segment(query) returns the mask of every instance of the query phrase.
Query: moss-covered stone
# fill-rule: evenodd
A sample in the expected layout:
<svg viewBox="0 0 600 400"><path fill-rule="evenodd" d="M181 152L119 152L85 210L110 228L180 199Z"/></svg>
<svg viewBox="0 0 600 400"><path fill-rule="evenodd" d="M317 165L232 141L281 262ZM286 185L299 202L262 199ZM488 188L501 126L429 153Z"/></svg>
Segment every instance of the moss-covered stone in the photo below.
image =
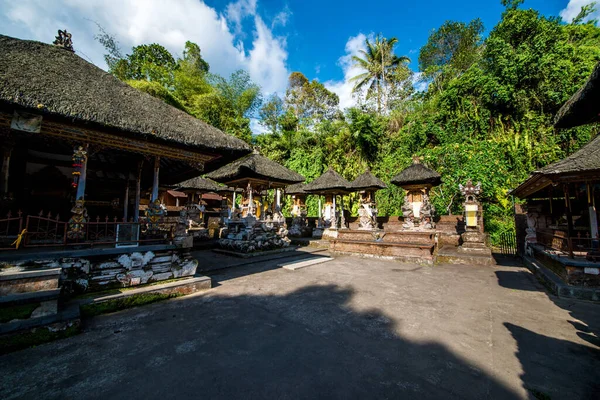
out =
<svg viewBox="0 0 600 400"><path fill-rule="evenodd" d="M80 309L82 317L91 317L102 314L114 312L129 308L177 297L183 295L179 293L171 293L167 294L159 293L142 293L126 297L97 303L82 305Z"/></svg>

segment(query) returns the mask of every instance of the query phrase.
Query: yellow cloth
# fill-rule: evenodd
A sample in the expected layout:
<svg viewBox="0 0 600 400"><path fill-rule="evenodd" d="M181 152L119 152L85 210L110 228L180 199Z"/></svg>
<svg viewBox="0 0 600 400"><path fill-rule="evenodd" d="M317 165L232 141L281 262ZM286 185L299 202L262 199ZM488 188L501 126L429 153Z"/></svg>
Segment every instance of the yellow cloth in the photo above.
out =
<svg viewBox="0 0 600 400"><path fill-rule="evenodd" d="M25 230L24 228L21 233L18 235L16 239L11 245L16 245L16 249L18 249L27 232L26 228Z"/></svg>

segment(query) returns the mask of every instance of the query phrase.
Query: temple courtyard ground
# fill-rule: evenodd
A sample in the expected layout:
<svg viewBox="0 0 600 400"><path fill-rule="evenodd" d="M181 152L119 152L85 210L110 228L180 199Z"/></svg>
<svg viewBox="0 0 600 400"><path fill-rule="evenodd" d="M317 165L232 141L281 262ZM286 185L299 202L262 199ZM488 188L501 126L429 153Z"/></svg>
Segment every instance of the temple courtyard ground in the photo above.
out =
<svg viewBox="0 0 600 400"><path fill-rule="evenodd" d="M80 335L0 357L0 399L31 398L211 398L332 399L399 398L474 399L493 398L584 399L600 398L600 305L562 300L547 294L527 270L512 263L490 267L442 265L433 267L370 259L337 256L336 260L290 272L276 266L284 260L265 261L212 273L214 288L203 293L86 320Z"/></svg>

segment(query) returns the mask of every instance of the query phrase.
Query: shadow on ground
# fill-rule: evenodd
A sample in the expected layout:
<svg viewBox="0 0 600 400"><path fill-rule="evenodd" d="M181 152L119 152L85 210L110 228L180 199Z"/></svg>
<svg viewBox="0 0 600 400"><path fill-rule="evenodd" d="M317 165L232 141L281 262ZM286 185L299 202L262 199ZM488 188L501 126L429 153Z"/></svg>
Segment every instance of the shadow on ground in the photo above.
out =
<svg viewBox="0 0 600 400"><path fill-rule="evenodd" d="M518 398L517 394L480 368L459 357L439 343L410 341L396 334L398 326L377 309L355 311L349 304L353 294L352 289L329 285L314 285L283 295L250 295L234 296L212 295L183 299L93 319L89 323L83 335L0 357L1 398L173 398L315 398L338 399L392 398L447 399Z"/></svg>
<svg viewBox="0 0 600 400"><path fill-rule="evenodd" d="M570 398L577 399L598 399L600 395L600 384L598 370L600 363L600 351L591 347L542 335L516 325L508 323L503 324L510 331L518 346L517 356L522 365L523 371L521 378L526 389L540 399ZM554 387L572 388L571 392L557 394L552 392ZM588 377L575 384L573 380L573 376ZM572 363L573 357L577 357L578 363Z"/></svg>

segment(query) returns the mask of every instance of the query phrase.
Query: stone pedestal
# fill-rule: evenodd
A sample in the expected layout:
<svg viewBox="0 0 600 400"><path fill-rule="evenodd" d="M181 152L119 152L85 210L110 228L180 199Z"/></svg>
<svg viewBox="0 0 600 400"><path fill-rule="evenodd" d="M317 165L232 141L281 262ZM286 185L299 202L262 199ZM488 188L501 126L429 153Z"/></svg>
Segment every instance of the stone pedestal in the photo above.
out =
<svg viewBox="0 0 600 400"><path fill-rule="evenodd" d="M458 249L459 253L475 255L488 256L492 255L491 249L487 245L487 236L483 233L473 230L469 230L461 234L462 244Z"/></svg>

